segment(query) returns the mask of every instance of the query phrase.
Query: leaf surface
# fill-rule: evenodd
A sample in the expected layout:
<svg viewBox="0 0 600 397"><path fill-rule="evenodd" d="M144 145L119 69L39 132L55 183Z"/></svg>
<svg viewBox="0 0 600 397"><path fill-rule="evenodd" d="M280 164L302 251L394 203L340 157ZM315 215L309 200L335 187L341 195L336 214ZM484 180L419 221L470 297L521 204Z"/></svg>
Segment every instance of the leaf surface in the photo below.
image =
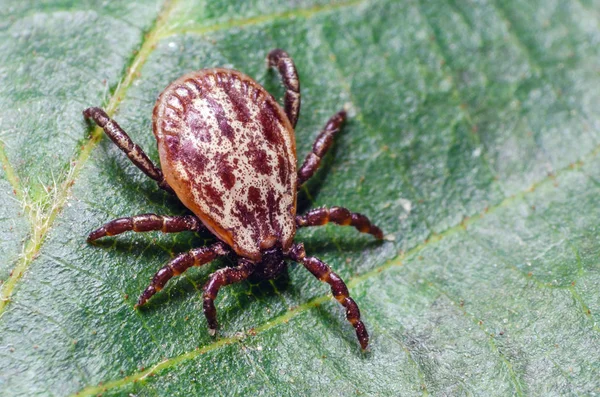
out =
<svg viewBox="0 0 600 397"><path fill-rule="evenodd" d="M587 395L599 392L600 241L597 226L600 215L600 119L596 110L600 95L600 4L594 1L458 1L244 2L111 2L105 6L67 0L12 4L1 7L0 38L0 106L0 278L0 389L2 395L331 395ZM185 208L142 175L108 139L81 118L83 108L102 105L156 162L158 158L150 126L155 97L173 80L189 70L220 66L244 71L280 98L282 91L277 76L265 69L265 56L272 47L286 48L297 64L302 86L303 106L296 133L300 161L330 115L346 106L350 119L318 174L300 193L299 209L338 205L366 214L389 235L384 243L336 225L298 231L310 255L320 256L347 282L372 337L369 352L361 353L353 331L326 287L297 264L275 281L241 283L220 290L217 306L221 328L218 339L210 338L202 311L201 288L211 271L230 264L223 259L173 279L142 311L132 307L154 273L174 255L209 242L208 235L124 234L89 246L84 236L110 219L142 213L185 214Z"/></svg>

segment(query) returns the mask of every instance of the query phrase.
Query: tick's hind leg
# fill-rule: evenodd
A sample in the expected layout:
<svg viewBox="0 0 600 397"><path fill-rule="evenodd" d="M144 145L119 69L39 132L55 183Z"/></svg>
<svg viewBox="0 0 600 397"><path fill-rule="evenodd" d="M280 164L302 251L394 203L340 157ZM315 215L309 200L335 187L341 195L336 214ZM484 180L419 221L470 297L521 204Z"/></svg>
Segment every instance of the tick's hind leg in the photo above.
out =
<svg viewBox="0 0 600 397"><path fill-rule="evenodd" d="M255 268L255 265L244 259L240 259L237 268L229 267L220 269L211 275L209 280L204 287L203 302L203 310L207 320L210 334L215 335L218 324L216 317L216 309L214 303L220 288L227 285L245 280L251 275Z"/></svg>
<svg viewBox="0 0 600 397"><path fill-rule="evenodd" d="M323 262L319 259L315 257L307 257L304 248L302 244L296 244L292 249L289 256L291 260L301 263L317 278L321 281L328 283L331 287L332 294L336 299L346 310L346 315L347 319L355 329L358 340L363 350L367 348L369 340L369 336L364 324L360 318L360 311L356 303L350 296L347 288L343 280L335 273Z"/></svg>
<svg viewBox="0 0 600 397"><path fill-rule="evenodd" d="M299 187L311 177L316 171L319 168L321 160L331 146L335 135L340 129L346 118L346 113L343 109L330 118L325 127L317 137L313 145L312 151L308 154L298 172L297 186Z"/></svg>
<svg viewBox="0 0 600 397"><path fill-rule="evenodd" d="M157 182L160 188L172 193L173 191L166 181L161 170L155 166L142 149L136 144L132 140L118 124L113 120L100 108L95 107L86 109L83 113L84 117L89 118L95 121L97 125L101 127L109 137L128 157L133 163L149 177Z"/></svg>
<svg viewBox="0 0 600 397"><path fill-rule="evenodd" d="M280 49L274 49L268 54L267 58L268 66L277 68L282 78L282 81L286 91L284 99L284 106L285 112L293 127L295 127L299 116L301 100L300 89L300 85L296 68L292 59L286 52Z"/></svg>
<svg viewBox="0 0 600 397"><path fill-rule="evenodd" d="M179 255L158 271L154 276L149 286L144 291L139 298L136 307L143 305L157 292L163 288L169 279L182 273L192 266L200 266L205 264L220 256L226 255L230 252L223 243L219 242L207 247L196 248L186 253Z"/></svg>
<svg viewBox="0 0 600 397"><path fill-rule="evenodd" d="M349 225L355 227L359 232L371 234L378 239L383 239L383 233L380 228L372 224L370 220L364 215L357 213L351 213L348 209L341 207L333 207L329 208L320 208L311 210L303 216L296 216L296 221L297 227L319 226L324 225L330 222L340 225L345 226Z"/></svg>
<svg viewBox="0 0 600 397"><path fill-rule="evenodd" d="M193 215L177 216L161 216L153 214L143 214L130 217L118 218L107 223L90 233L88 237L89 242L96 240L102 237L117 235L127 231L143 232L160 230L165 233L172 233L184 231L201 231L206 229L197 217Z"/></svg>

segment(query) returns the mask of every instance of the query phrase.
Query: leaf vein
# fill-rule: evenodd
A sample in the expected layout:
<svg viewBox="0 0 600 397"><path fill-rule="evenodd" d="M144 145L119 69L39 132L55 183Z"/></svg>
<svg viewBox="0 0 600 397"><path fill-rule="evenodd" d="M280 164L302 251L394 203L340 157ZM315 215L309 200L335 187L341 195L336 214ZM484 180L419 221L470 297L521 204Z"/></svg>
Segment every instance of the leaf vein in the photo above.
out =
<svg viewBox="0 0 600 397"><path fill-rule="evenodd" d="M368 1L366 0L353 0L334 4L320 5L308 8L299 8L276 13L245 18L235 19L224 22L204 26L192 27L188 27L177 29L172 29L166 32L161 38L166 38L174 35L183 34L201 35L222 30L252 26L263 24L278 20L298 18L299 17L307 19L332 11L344 8L356 7Z"/></svg>
<svg viewBox="0 0 600 397"><path fill-rule="evenodd" d="M419 362L414 359L410 350L402 340L398 337L384 329L380 327L374 326L379 332L388 336L390 340L391 340L400 346L401 349L406 353L408 360L415 369L419 378L420 382L419 389L422 389L422 396L428 396L429 394L425 380L424 371L423 373L422 367Z"/></svg>
<svg viewBox="0 0 600 397"><path fill-rule="evenodd" d="M495 342L493 334L489 334L484 327L484 321L468 311L461 306L460 302L455 299L446 292L434 281L428 280L428 285L442 295L452 302L455 307L459 308L466 315L467 315L486 337L490 348L493 353L496 354L505 366L508 372L512 384L515 390L517 396L524 396L521 383L510 361L502 351L498 347Z"/></svg>
<svg viewBox="0 0 600 397"><path fill-rule="evenodd" d="M134 373L126 377L107 382L98 386L88 386L72 396L91 396L109 389L119 388L140 380L150 375L172 367L180 363L197 357L205 353L239 341L247 337L253 337L278 325L283 324L300 314L330 300L331 294L314 298L299 306L273 319L245 334L237 334L233 336L220 339L215 342L198 349L169 358L146 370ZM350 279L346 286L351 288L371 278L379 275L388 269L402 265L402 258L414 256L428 246L437 243L447 236L464 231L466 227L476 223L485 216L521 200L543 185L553 184L556 176L568 172L579 172L578 167L567 166L557 171L554 175L547 176L535 183L529 188L519 193L508 197L479 216L470 218L460 224L453 226L438 234L433 234L424 242L412 248L405 253L389 260L382 265L372 270ZM504 357L510 375L514 380L517 394L523 395L522 388L509 361ZM590 160L596 157L600 151L600 145L582 157L582 161ZM502 357L502 353L498 350L498 354ZM497 350L495 343L493 347Z"/></svg>
<svg viewBox="0 0 600 397"><path fill-rule="evenodd" d="M30 218L32 227L34 231L30 240L25 245L19 262L13 270L10 277L2 286L0 293L0 317L4 313L9 302L13 291L19 280L37 256L45 240L48 231L59 213L67 202L73 185L87 160L102 137L103 131L98 126L93 131L88 141L70 163L71 166L60 186L55 186L44 199L42 204L36 205L37 209ZM125 69L126 73L122 81L118 84L105 109L108 114L112 115L120 104L127 90L138 76L141 68L154 48L158 38L158 34L170 12L175 2L167 0L157 18L142 42L141 48L132 61L129 67ZM4 152L0 150L0 161L3 156Z"/></svg>
<svg viewBox="0 0 600 397"><path fill-rule="evenodd" d="M5 146L4 142L0 138L0 165L4 171L6 178L10 184L13 189L13 191L16 196L18 200L22 201L24 196L22 188L20 184L19 178L11 164L6 153Z"/></svg>

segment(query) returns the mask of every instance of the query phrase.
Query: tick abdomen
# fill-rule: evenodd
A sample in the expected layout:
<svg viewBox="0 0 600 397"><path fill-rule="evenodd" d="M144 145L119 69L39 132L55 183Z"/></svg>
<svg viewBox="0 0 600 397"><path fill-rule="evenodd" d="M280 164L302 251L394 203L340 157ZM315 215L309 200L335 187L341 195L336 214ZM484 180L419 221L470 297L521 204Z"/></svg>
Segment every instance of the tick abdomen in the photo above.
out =
<svg viewBox="0 0 600 397"><path fill-rule="evenodd" d="M207 69L187 74L175 81L161 94L154 108L153 127L158 144L161 166L167 181L182 202L203 221L207 228L241 255L255 261L261 260L261 252L279 243L286 253L291 246L295 231L296 183L296 158L294 132L289 120L275 99L251 78L236 71L224 69Z"/></svg>

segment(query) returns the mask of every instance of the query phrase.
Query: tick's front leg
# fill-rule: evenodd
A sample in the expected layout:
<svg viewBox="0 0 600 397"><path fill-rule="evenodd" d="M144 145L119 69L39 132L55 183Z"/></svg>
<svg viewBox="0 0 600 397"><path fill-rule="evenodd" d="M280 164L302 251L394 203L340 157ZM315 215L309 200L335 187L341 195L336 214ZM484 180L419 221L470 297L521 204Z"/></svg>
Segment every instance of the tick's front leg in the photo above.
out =
<svg viewBox="0 0 600 397"><path fill-rule="evenodd" d="M346 309L346 315L347 319L355 329L356 335L363 350L367 348L369 340L369 336L365 326L360 317L360 311L355 301L349 296L349 292L343 280L335 273L323 262L319 259L315 257L307 257L304 248L303 244L295 244L289 255L290 259L302 264L318 279L329 284L333 295L338 302Z"/></svg>
<svg viewBox="0 0 600 397"><path fill-rule="evenodd" d="M163 175L162 171L157 167L153 163L141 148L131 140L124 130L101 109L96 107L85 109L82 115L95 121L97 125L101 127L109 137L128 157L136 166L152 179L156 181L159 187L171 193L174 193L172 188L168 184Z"/></svg>

